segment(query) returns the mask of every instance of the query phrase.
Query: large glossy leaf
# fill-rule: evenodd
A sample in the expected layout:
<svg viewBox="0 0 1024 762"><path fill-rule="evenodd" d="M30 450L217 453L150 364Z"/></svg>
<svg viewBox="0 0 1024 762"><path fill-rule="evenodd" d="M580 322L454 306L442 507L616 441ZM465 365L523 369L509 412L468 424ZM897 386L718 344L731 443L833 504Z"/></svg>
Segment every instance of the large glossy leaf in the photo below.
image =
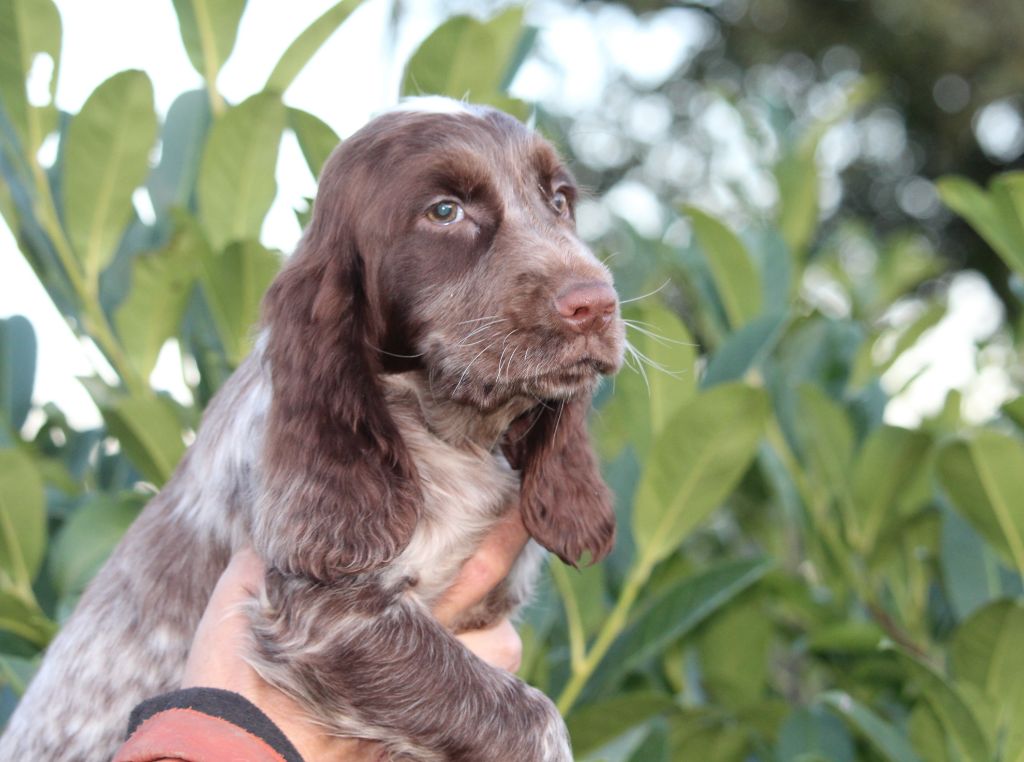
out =
<svg viewBox="0 0 1024 762"><path fill-rule="evenodd" d="M250 350L254 337L253 330L258 320L262 296L280 268L281 261L278 255L254 241L243 241L231 245L220 254L204 253L201 260L201 281L205 297L229 362L236 367Z"/></svg>
<svg viewBox="0 0 1024 762"><path fill-rule="evenodd" d="M729 381L741 379L749 370L762 362L771 352L782 336L790 317L784 313L765 315L757 318L730 334L711 356L701 380L702 387L707 388Z"/></svg>
<svg viewBox="0 0 1024 762"><path fill-rule="evenodd" d="M123 451L145 479L158 486L163 485L170 476L185 449L179 421L167 402L162 399L125 397L102 407L101 411L110 433L118 439Z"/></svg>
<svg viewBox="0 0 1024 762"><path fill-rule="evenodd" d="M848 518L852 540L864 553L870 551L883 528L901 515L901 509L924 493L926 498L929 458L932 441L928 434L884 425L873 431L866 440L858 456L853 475L853 492L856 509Z"/></svg>
<svg viewBox="0 0 1024 762"><path fill-rule="evenodd" d="M37 351L36 338L31 324L24 316L16 315L6 319L0 319L0 427L4 421L15 431L19 430L23 424L31 406L36 364Z"/></svg>
<svg viewBox="0 0 1024 762"><path fill-rule="evenodd" d="M895 650L902 665L921 692L922 700L926 701L939 718L951 745L964 760L988 760L992 758L988 740L971 704L955 685L929 666L903 651Z"/></svg>
<svg viewBox="0 0 1024 762"><path fill-rule="evenodd" d="M670 696L652 691L624 693L580 707L573 711L567 719L574 752L577 756L582 757L608 743L632 728L647 722L652 718L671 709L676 705Z"/></svg>
<svg viewBox="0 0 1024 762"><path fill-rule="evenodd" d="M681 406L694 395L696 387L696 347L689 333L678 317L664 306L653 304L626 310L623 315L627 322L627 337L634 351L628 351L627 365L613 380L614 388L610 401L601 408L597 424L603 434L602 447L609 459L614 458L626 444L632 445L643 458L653 438L659 435Z"/></svg>
<svg viewBox="0 0 1024 762"><path fill-rule="evenodd" d="M260 93L249 98L217 119L209 133L204 151L198 179L198 196L199 216L211 245L217 252L233 241L259 238L262 223L276 195L275 171L281 135L285 124L285 108L276 94Z"/></svg>
<svg viewBox="0 0 1024 762"><path fill-rule="evenodd" d="M152 171L147 181L147 185L153 206L158 215L166 217L173 208L189 209L193 202L193 194L200 163L202 148L211 120L209 101L205 92L201 90L194 90L180 94L170 106L161 133L161 145L160 162Z"/></svg>
<svg viewBox="0 0 1024 762"><path fill-rule="evenodd" d="M642 611L611 646L591 680L591 692L596 692L613 684L627 673L662 651L671 643L681 638L763 578L772 565L761 558L725 562L670 586L643 604Z"/></svg>
<svg viewBox="0 0 1024 762"><path fill-rule="evenodd" d="M819 212L818 204L819 178L816 157L817 144L813 143L792 149L785 153L774 169L779 195L778 226L783 237L792 252L801 260L805 258L808 245L817 227Z"/></svg>
<svg viewBox="0 0 1024 762"><path fill-rule="evenodd" d="M693 207L685 207L683 211L690 217L698 241L704 252L707 263L713 275L716 288L723 304L731 326L734 330L751 321L760 313L762 302L762 288L760 275L746 247L730 229L713 217Z"/></svg>
<svg viewBox="0 0 1024 762"><path fill-rule="evenodd" d="M61 597L74 595L82 591L91 578L116 545L128 527L137 516L145 497L137 493L126 493L120 496L97 494L90 501L76 509L64 524L55 538L50 556L49 567L56 590Z"/></svg>
<svg viewBox="0 0 1024 762"><path fill-rule="evenodd" d="M217 75L233 50L240 20L247 0L173 0L185 49L193 66L205 79L210 90L215 90Z"/></svg>
<svg viewBox="0 0 1024 762"><path fill-rule="evenodd" d="M639 553L655 561L665 558L677 548L691 531L712 512L731 491L752 460L761 437L768 414L768 404L764 392L739 384L720 386L697 395L683 406L668 423L652 450L638 487L633 519L633 530Z"/></svg>
<svg viewBox="0 0 1024 762"><path fill-rule="evenodd" d="M841 720L817 707L797 709L788 717L780 729L776 755L777 762L805 762L809 755L816 755L831 762L852 762L856 759L853 741Z"/></svg>
<svg viewBox="0 0 1024 762"><path fill-rule="evenodd" d="M446 21L425 40L409 60L403 78L402 95L441 95L500 106L520 117L525 116L522 104L501 95L509 70L513 65L522 31L523 8L513 6L486 22L467 16L457 16Z"/></svg>
<svg viewBox="0 0 1024 762"><path fill-rule="evenodd" d="M294 132L304 157L314 177L319 177L321 170L329 155L339 143L340 139L331 127L318 118L307 112L293 108L288 108L288 125Z"/></svg>
<svg viewBox="0 0 1024 762"><path fill-rule="evenodd" d="M59 68L62 30L59 12L52 0L0 0L0 98L6 118L10 121L25 153L33 154L37 151L46 132L41 111L29 105L26 89L26 81L37 55L49 55L54 67L49 87L51 100L55 92Z"/></svg>
<svg viewBox="0 0 1024 762"><path fill-rule="evenodd" d="M1003 758L1016 761L1024 757L1024 724L1019 720L1024 714L1024 682L1020 678L1024 671L1024 602L1017 600L1002 600L991 604L980 610L958 628L954 635L949 652L953 672L958 681L972 684L986 695L994 709L995 719L1005 733Z"/></svg>
<svg viewBox="0 0 1024 762"><path fill-rule="evenodd" d="M998 176L990 183L988 194L971 181L960 177L943 178L938 184L939 195L947 205L967 220L1008 265L1020 275L1024 275L1024 172L1010 172Z"/></svg>
<svg viewBox="0 0 1024 762"><path fill-rule="evenodd" d="M156 137L157 124L153 101L153 90L149 79L142 71L126 71L112 76L95 90L69 125L64 148L64 209L66 225L71 242L89 280L93 281L111 260L133 214L132 194L145 178L149 168L149 154Z"/></svg>
<svg viewBox="0 0 1024 762"><path fill-rule="evenodd" d="M1024 488L1024 445L1018 439L996 431L986 430L969 439L950 444L940 451L937 462L939 480L958 511L1008 560L1024 575L1024 502L1020 499Z"/></svg>
<svg viewBox="0 0 1024 762"><path fill-rule="evenodd" d="M829 692L822 695L819 699L822 704L836 711L842 716L868 741L878 754L891 762L922 762L903 735L894 727L849 695L841 692Z"/></svg>
<svg viewBox="0 0 1024 762"><path fill-rule="evenodd" d="M197 240L194 229L185 228L179 231L164 249L133 259L131 288L127 298L115 314L115 324L125 350L129 358L143 377L148 377L156 362L159 353L167 339L177 335L199 270L203 243Z"/></svg>
<svg viewBox="0 0 1024 762"><path fill-rule="evenodd" d="M6 577L26 590L36 575L45 552L46 538L46 522L45 503L42 480L32 460L22 453L13 449L0 450L0 579Z"/></svg>
<svg viewBox="0 0 1024 762"><path fill-rule="evenodd" d="M312 22L289 46L281 57L269 76L264 88L266 90L284 93L312 57L357 7L361 4L362 0L341 0Z"/></svg>

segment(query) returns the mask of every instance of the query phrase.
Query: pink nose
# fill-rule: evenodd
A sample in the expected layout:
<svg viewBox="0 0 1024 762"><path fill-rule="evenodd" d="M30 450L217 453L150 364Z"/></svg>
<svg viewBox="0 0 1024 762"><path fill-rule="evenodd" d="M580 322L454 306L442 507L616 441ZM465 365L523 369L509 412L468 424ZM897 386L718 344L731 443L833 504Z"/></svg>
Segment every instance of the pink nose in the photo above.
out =
<svg viewBox="0 0 1024 762"><path fill-rule="evenodd" d="M591 333L603 331L611 321L617 306L617 297L615 291L606 284L598 282L572 284L557 295L554 301L557 312L572 329L581 333Z"/></svg>

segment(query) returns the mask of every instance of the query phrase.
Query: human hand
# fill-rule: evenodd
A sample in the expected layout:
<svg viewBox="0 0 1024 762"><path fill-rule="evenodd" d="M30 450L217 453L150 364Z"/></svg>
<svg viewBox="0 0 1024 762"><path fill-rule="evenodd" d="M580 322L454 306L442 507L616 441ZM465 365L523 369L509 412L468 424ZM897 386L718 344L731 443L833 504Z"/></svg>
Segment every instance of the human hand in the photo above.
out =
<svg viewBox="0 0 1024 762"><path fill-rule="evenodd" d="M371 762L381 759L380 746L374 742L328 736L315 724L295 701L263 680L244 658L251 645L251 635L245 605L259 593L264 583L264 565L253 550L245 549L235 554L216 586L196 631L181 687L215 687L239 693L258 707L280 728L307 762L328 759ZM474 554L464 565L453 585L434 607L433 612L439 621L449 627L465 612L484 599L489 592L505 578L529 538L517 511L511 513L491 531ZM511 671L518 669L523 646L511 622L506 618L491 628L460 633L456 637L480 658L497 667Z"/></svg>

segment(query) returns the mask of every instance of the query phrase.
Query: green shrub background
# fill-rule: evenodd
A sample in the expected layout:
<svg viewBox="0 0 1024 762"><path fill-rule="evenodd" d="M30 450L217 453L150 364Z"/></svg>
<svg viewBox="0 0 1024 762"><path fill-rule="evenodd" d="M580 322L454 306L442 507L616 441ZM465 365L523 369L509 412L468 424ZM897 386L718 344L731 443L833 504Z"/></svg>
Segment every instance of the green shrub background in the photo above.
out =
<svg viewBox="0 0 1024 762"><path fill-rule="evenodd" d="M553 562L521 628L526 648L522 676L552 695L566 716L580 760L834 761L863 760L976 762L1024 760L1024 441L1024 398L1015 399L981 427L963 420L955 391L941 412L912 430L884 424L881 375L947 312L944 295L927 287L953 267L910 228L883 235L849 217L821 229L816 148L829 122L789 129L772 176L781 195L773 214L749 215L737 224L688 205L675 209L692 234L685 246L648 238L624 224L594 245L616 271L632 342L628 368L599 395L592 427L618 502L621 540L606 563L576 572ZM15 316L0 323L0 718L8 716L61 620L152 490L168 479L206 403L248 350L261 296L283 257L260 244L259 231L276 192L274 169L283 132L293 132L314 175L339 138L322 120L284 104L281 94L359 2L336 4L291 44L259 93L229 104L213 85L234 44L245 0L175 0L184 46L207 88L180 94L161 123L146 73L126 70L101 83L75 115L30 104L24 84L34 55L47 52L59 66L62 23L52 0L0 0L0 209L24 256L75 333L92 341L115 370L117 381L84 380L105 421L101 429L77 432L52 404L41 408L42 424L23 435L32 403L36 343L29 321ZM407 63L404 91L465 96L527 117L535 110L504 92L535 38L515 6L487 20L454 16L433 32ZM985 189L957 177L939 183L942 200L966 220L1019 278L1024 276L1024 174L1006 173ZM166 340L174 338L199 374L190 408L151 388L147 379ZM851 305L842 317L822 308L803 290L809 268L828 274ZM894 328L883 317L902 298L921 294L926 308ZM840 252L851 240L878 255L868 269L850 267ZM148 191L157 217L151 225L137 218L130 199L138 187ZM871 86L853 82L845 99L847 113L872 97ZM46 135L60 137L56 161L47 168L36 157ZM564 145L563 122L539 111L539 128ZM1024 334L1010 321L1000 328L1019 359Z"/></svg>

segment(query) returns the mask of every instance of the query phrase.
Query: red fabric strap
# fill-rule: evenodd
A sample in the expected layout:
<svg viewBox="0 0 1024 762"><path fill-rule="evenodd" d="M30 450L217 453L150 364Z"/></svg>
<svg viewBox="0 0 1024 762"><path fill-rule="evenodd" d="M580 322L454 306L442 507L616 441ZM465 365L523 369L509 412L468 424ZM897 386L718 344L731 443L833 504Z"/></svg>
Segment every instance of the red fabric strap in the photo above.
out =
<svg viewBox="0 0 1024 762"><path fill-rule="evenodd" d="M186 708L174 708L158 713L143 722L116 754L112 762L156 762L178 760L185 762L285 762L284 758L263 740L228 721Z"/></svg>

